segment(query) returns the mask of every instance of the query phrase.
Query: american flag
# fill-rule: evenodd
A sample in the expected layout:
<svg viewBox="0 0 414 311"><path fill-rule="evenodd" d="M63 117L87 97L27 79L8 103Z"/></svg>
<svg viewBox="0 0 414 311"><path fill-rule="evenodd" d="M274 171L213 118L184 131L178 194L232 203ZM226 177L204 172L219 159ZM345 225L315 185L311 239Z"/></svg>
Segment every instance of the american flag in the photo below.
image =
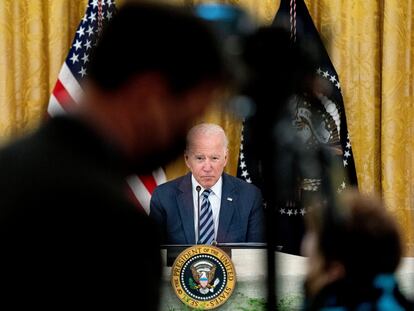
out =
<svg viewBox="0 0 414 311"><path fill-rule="evenodd" d="M68 113L74 107L80 103L83 93L80 82L83 78L87 76L86 68L89 60L90 52L96 41L103 25L112 18L115 13L116 9L114 0L89 0L86 11L78 27L69 52L63 65L59 73L58 78L49 100L47 111L49 116L52 117ZM166 177L162 168L159 168L150 175L144 176L133 175L127 178L126 183L126 187L133 201L139 206L149 213L149 208L151 195L156 186L166 181Z"/></svg>

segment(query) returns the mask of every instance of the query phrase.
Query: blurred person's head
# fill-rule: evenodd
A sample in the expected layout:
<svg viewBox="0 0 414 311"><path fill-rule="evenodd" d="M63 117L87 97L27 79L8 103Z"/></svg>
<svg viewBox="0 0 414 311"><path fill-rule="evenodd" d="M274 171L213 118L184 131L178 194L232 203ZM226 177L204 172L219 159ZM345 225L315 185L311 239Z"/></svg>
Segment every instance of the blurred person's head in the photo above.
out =
<svg viewBox="0 0 414 311"><path fill-rule="evenodd" d="M182 8L157 4L130 2L122 6L103 31L92 53L88 68L88 78L85 84L86 93L84 114L118 145L131 163L146 163L141 169L150 170L156 166L161 165L178 155L184 149L186 133L195 119L203 113L222 85L225 76L222 55L208 26L201 20Z"/></svg>
<svg viewBox="0 0 414 311"><path fill-rule="evenodd" d="M204 188L211 188L218 180L220 178L227 163L228 153L228 140L224 131L219 125L204 123L195 126L187 133L187 145L184 157L187 166L198 183Z"/></svg>
<svg viewBox="0 0 414 311"><path fill-rule="evenodd" d="M346 279L352 284L362 285L370 283L378 274L391 274L395 272L402 255L402 245L398 225L382 204L381 200L375 197L361 194L351 190L342 197L339 211L335 215L326 212L327 206L314 207L309 211L307 219L307 232L302 246L304 254L309 257L309 269L306 282L307 290L310 295L314 295L324 286L341 279Z"/></svg>

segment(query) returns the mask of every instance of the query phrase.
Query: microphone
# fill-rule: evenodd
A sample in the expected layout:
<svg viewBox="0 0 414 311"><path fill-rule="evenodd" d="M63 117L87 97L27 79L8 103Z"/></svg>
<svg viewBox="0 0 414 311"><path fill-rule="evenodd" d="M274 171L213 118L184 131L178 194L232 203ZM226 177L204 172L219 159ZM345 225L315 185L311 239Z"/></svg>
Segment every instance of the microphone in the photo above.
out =
<svg viewBox="0 0 414 311"><path fill-rule="evenodd" d="M200 234L200 194L201 188L198 184L196 188L197 194L197 202L198 214L198 218L197 223L198 221L197 228L198 233L197 238L197 243L195 244L199 244Z"/></svg>

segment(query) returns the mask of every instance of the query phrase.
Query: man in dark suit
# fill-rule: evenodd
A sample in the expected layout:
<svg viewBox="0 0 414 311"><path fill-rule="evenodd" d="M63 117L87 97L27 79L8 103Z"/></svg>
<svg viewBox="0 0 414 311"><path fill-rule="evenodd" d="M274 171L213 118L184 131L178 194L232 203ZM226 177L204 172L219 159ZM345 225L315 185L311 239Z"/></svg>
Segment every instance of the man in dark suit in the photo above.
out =
<svg viewBox="0 0 414 311"><path fill-rule="evenodd" d="M222 128L214 124L201 124L192 128L187 135L187 146L185 154L185 161L191 173L166 183L157 187L152 195L150 207L150 215L161 227L164 243L169 244L210 244L214 243L263 242L264 221L263 217L262 196L258 188L239 179L223 173L228 158L227 143L227 138Z"/></svg>
<svg viewBox="0 0 414 311"><path fill-rule="evenodd" d="M51 119L34 133L13 143L0 151L0 283L3 290L1 303L16 308L21 304L30 304L30 308L53 309L71 308L157 310L161 270L159 241L155 224L127 198L125 177L132 173L146 173L178 155L185 147L185 136L193 121L204 112L221 83L223 76L223 63L214 38L205 24L191 14L177 8L131 2L120 9L104 30L91 56L88 69L88 79L83 87L85 94L83 101L71 115Z"/></svg>

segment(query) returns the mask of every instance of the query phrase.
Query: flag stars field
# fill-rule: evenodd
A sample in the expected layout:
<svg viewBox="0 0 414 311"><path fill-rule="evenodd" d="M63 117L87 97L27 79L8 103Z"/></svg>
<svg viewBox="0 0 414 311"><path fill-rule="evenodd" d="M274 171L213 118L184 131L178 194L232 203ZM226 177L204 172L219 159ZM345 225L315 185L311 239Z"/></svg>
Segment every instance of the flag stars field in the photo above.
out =
<svg viewBox="0 0 414 311"><path fill-rule="evenodd" d="M92 46L92 44L90 40L86 40L86 41L84 45L85 49L87 50L91 48Z"/></svg>
<svg viewBox="0 0 414 311"><path fill-rule="evenodd" d="M73 46L74 46L76 50L80 49L81 47L81 41L77 40L76 41Z"/></svg>
<svg viewBox="0 0 414 311"><path fill-rule="evenodd" d="M87 18L90 19L91 22L94 22L96 19L96 13L92 12L91 12L89 17Z"/></svg>
<svg viewBox="0 0 414 311"><path fill-rule="evenodd" d="M82 58L82 60L84 63L85 65L89 60L89 55L85 53L84 54Z"/></svg>
<svg viewBox="0 0 414 311"><path fill-rule="evenodd" d="M83 78L86 74L86 69L83 67L81 67L81 71L80 69L79 73Z"/></svg>
<svg viewBox="0 0 414 311"><path fill-rule="evenodd" d="M79 62L79 58L78 60L79 55L74 53L73 53L72 57L69 59L73 62L71 63L74 64L77 62Z"/></svg>
<svg viewBox="0 0 414 311"><path fill-rule="evenodd" d="M85 28L84 28L81 26L78 31L75 32L79 35L79 39L80 38L84 35L85 35Z"/></svg>
<svg viewBox="0 0 414 311"><path fill-rule="evenodd" d="M88 30L86 31L89 37L94 33L94 30L92 26L88 26Z"/></svg>

